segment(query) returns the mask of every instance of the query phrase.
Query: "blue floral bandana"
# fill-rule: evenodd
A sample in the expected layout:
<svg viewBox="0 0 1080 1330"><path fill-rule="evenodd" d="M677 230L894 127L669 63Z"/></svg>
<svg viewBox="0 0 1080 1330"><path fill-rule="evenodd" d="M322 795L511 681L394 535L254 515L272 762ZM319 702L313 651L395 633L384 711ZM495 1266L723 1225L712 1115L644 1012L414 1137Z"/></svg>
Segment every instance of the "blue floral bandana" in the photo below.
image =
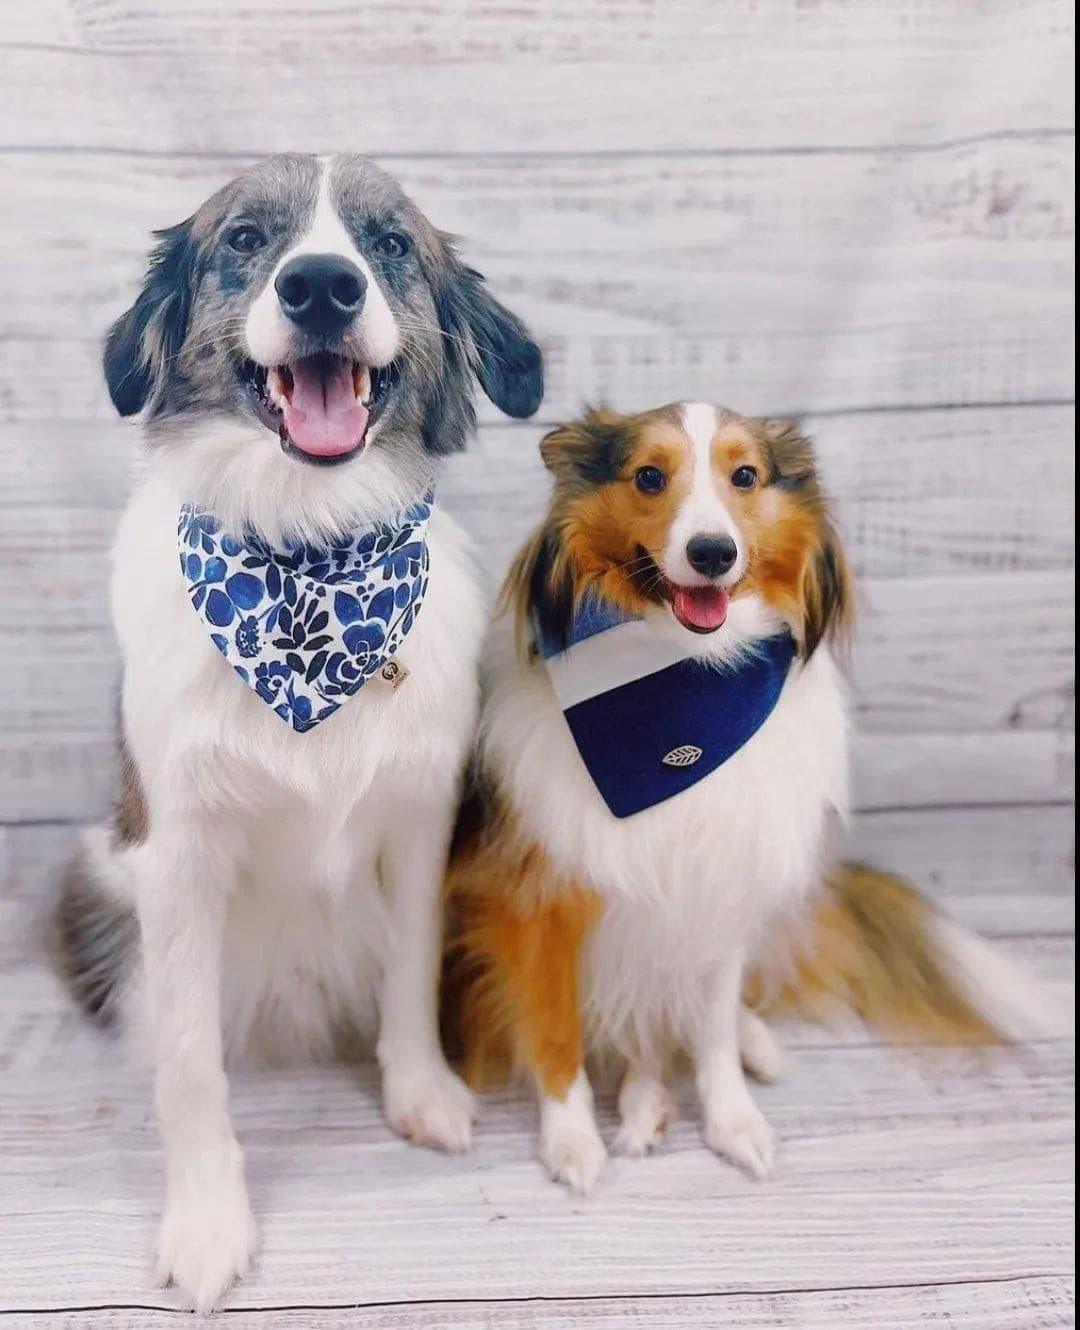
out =
<svg viewBox="0 0 1080 1330"><path fill-rule="evenodd" d="M215 516L186 504L180 511L178 534L180 565L191 603L213 643L241 679L295 731L304 733L328 718L395 654L416 621L428 584L429 555L426 534L434 498L430 492L392 521L355 529L323 548L296 542L277 549L251 533L238 537L224 531Z"/></svg>
<svg viewBox="0 0 1080 1330"><path fill-rule="evenodd" d="M552 643L537 629L537 645L577 750L596 788L615 817L625 818L679 794L717 769L748 743L767 721L779 699L795 656L795 643L787 631L761 641L739 662L721 667L690 657L676 641L659 635L653 627L592 598L579 609L565 643Z"/></svg>

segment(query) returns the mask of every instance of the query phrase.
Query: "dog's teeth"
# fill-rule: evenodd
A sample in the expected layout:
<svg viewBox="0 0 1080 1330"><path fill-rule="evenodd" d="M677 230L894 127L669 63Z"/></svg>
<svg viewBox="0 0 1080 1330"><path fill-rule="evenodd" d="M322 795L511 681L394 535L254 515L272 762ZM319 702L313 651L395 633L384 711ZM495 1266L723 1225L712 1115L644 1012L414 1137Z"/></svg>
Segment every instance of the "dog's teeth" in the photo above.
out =
<svg viewBox="0 0 1080 1330"><path fill-rule="evenodd" d="M277 368L273 368L268 373L266 382L268 394L276 406L283 409L288 402L285 384L283 377Z"/></svg>
<svg viewBox="0 0 1080 1330"><path fill-rule="evenodd" d="M354 369L354 390L356 398L365 406L370 401L372 386L370 369L365 366Z"/></svg>

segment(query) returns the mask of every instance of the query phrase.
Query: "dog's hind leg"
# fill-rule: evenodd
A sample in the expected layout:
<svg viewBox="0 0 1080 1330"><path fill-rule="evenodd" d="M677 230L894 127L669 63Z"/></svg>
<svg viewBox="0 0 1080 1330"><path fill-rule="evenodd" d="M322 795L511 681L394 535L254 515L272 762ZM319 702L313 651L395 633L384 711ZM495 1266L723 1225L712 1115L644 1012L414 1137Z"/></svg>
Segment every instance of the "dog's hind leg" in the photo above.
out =
<svg viewBox="0 0 1080 1330"><path fill-rule="evenodd" d="M669 1121L676 1115L676 1103L664 1083L663 1068L654 1060L632 1061L627 1069L618 1095L618 1108L621 1124L615 1143L615 1153L631 1156L646 1155L659 1144Z"/></svg>
<svg viewBox="0 0 1080 1330"><path fill-rule="evenodd" d="M744 1069L758 1081L767 1084L774 1082L781 1075L783 1064L783 1055L779 1044L767 1023L750 1008L744 1005L740 1007L738 1031L741 1061Z"/></svg>

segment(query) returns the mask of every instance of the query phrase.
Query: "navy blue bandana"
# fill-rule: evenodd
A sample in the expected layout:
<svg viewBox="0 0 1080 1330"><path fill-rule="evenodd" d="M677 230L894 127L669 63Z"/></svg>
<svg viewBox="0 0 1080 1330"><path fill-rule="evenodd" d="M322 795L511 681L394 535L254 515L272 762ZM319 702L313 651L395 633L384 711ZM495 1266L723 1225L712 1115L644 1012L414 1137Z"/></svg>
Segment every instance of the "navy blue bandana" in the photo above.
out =
<svg viewBox="0 0 1080 1330"><path fill-rule="evenodd" d="M684 791L721 766L761 729L777 704L796 652L794 641L787 632L762 640L739 662L729 666L699 661L642 620L631 618L593 599L578 610L565 649L539 639L537 644L575 744L600 795L616 818L627 817Z"/></svg>
<svg viewBox="0 0 1080 1330"><path fill-rule="evenodd" d="M352 530L323 548L296 542L278 548L249 533L239 538L223 530L214 515L186 506L181 509L178 530L180 564L191 603L212 642L242 681L292 729L304 733L334 714L375 673L384 669L411 629L420 610L428 582L429 555L426 534L434 496L429 493L393 520Z"/></svg>

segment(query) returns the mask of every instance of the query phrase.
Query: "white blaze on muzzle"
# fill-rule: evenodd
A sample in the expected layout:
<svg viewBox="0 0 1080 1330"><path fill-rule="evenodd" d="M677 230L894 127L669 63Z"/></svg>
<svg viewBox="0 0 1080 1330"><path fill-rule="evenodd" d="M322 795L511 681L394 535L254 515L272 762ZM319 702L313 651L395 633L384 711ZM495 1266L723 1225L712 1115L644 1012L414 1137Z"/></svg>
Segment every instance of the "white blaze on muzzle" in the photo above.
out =
<svg viewBox="0 0 1080 1330"><path fill-rule="evenodd" d="M306 254L338 255L355 265L367 283L364 304L350 331L353 358L370 367L384 366L392 360L400 348L401 337L399 327L376 275L353 241L338 212L331 194L331 163L323 166L318 198L309 230L279 261L269 276L263 290L252 303L245 324L245 337L250 357L262 366L271 367L291 363L297 331L282 309L275 283L280 272L293 259Z"/></svg>

